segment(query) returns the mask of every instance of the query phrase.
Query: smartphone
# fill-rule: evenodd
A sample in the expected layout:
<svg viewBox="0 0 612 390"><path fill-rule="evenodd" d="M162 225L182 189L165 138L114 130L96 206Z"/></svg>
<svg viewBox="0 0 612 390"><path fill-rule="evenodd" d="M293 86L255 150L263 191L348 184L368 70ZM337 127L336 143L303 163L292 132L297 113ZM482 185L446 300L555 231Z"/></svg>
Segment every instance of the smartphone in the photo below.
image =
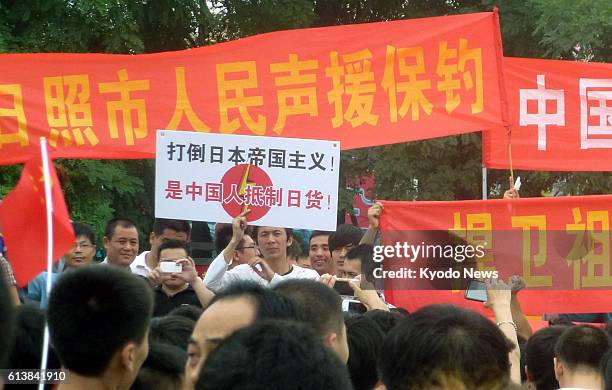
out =
<svg viewBox="0 0 612 390"><path fill-rule="evenodd" d="M354 290L349 286L348 281L342 280L337 280L335 283L333 288L341 295L346 296L354 296Z"/></svg>
<svg viewBox="0 0 612 390"><path fill-rule="evenodd" d="M179 264L173 261L161 261L159 264L161 273L178 273L182 272L182 264Z"/></svg>
<svg viewBox="0 0 612 390"><path fill-rule="evenodd" d="M343 299L342 304L342 308L344 312L354 313L359 314L364 314L367 310L366 306L362 303L359 301L352 299Z"/></svg>
<svg viewBox="0 0 612 390"><path fill-rule="evenodd" d="M476 280L471 280L465 292L465 299L482 302L487 302L486 286L484 282Z"/></svg>

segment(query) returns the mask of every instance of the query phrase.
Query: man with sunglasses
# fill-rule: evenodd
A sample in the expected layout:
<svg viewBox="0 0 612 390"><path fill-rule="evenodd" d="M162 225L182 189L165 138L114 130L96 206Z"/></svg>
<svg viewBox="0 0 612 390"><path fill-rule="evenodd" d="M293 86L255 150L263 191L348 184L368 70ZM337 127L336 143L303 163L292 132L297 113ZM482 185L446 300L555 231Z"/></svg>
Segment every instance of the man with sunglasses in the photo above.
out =
<svg viewBox="0 0 612 390"><path fill-rule="evenodd" d="M236 243L234 241L235 246L232 257L230 259L227 269L230 270L241 264L246 264L257 255L257 247L253 239L250 235L249 229L248 227L242 235L242 239ZM217 224L215 231L215 249L218 254L222 253L228 246L234 236L232 224L222 223L224 224Z"/></svg>

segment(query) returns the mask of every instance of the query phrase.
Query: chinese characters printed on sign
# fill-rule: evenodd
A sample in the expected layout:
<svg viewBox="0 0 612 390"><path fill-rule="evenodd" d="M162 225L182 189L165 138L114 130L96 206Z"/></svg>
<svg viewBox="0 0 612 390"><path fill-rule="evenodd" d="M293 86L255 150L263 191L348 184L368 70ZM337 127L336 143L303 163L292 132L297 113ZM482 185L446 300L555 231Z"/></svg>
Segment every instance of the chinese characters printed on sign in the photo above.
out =
<svg viewBox="0 0 612 390"><path fill-rule="evenodd" d="M316 189L302 190L279 188L268 186L247 185L243 194L241 195L237 184L230 184L229 191L224 192L224 183L197 183L193 181L189 183L183 183L179 180L168 180L166 187L164 190L166 199L180 200L185 199L189 199L193 201L218 202L225 205L226 204L235 203L239 205L261 206L272 207L291 207L320 210L324 207L329 207L330 197L327 197L326 203L322 192Z"/></svg>
<svg viewBox="0 0 612 390"><path fill-rule="evenodd" d="M286 61L269 64L264 68L275 94L276 118L267 118L269 110L263 108L272 104L262 93L268 90L257 75L262 69L255 60L215 64L216 86L191 85L185 67L175 67L173 71L176 97L173 112L169 112L163 124L168 129L179 129L185 122L190 130L209 133L213 127L209 117L203 118L205 112L218 112L218 128L220 133L234 133L241 129L261 136L270 131L280 136L293 118L300 116L318 117L320 113L321 95L332 109L329 122L333 129L346 124L353 128L364 125L379 126L384 106L376 100L379 85L385 91L390 123L402 120L417 121L432 114L435 100L442 96L445 112L452 113L461 105L466 105L472 114L483 112L484 96L482 48L470 47L468 39L461 38L455 41L440 41L437 46L437 57L426 58L423 47L398 47L389 45L383 48L381 69L375 69L375 56L370 48L349 52L331 51L326 58L301 58L297 53L289 53ZM98 146L103 138L118 139L129 147L149 136L148 126L147 99L153 93L151 80L135 78L127 69L113 70L113 79L90 86L91 74L55 75L44 77L42 90L51 147ZM0 148L4 144L29 145L28 127L22 86L18 84L0 84L0 120L0 142ZM208 107L190 96L190 88L215 88L219 107ZM106 122L102 125L94 123L96 108L103 108ZM327 89L326 93L319 95L322 84ZM432 65L427 73L426 63L435 65L435 73Z"/></svg>
<svg viewBox="0 0 612 390"><path fill-rule="evenodd" d="M547 230L547 215L511 215L511 227L521 232L521 275L528 287L584 288L603 288L612 287L612 264L610 242L610 226L608 210L600 210L584 211L577 207L572 209L572 223L565 224L565 229L558 231ZM492 231L492 213L463 213L455 212L453 216L453 226L448 230L472 245L483 245L486 255L481 259L477 259L478 270L503 270L508 259L502 256L502 260L493 257L497 250L503 250L510 242L514 243L514 236L503 230ZM571 273L571 278L568 285L560 286L561 273ZM495 248L494 241L500 246Z"/></svg>
<svg viewBox="0 0 612 390"><path fill-rule="evenodd" d="M580 78L579 83L580 111L580 149L607 148L612 148L612 105L612 79L594 79ZM566 115L565 90L546 88L545 75L539 74L536 78L537 89L521 89L519 93L519 122L521 126L536 125L538 130L537 135L537 150L547 151L547 141L549 126L566 126ZM537 105L537 111L531 113L527 106L530 101L535 101ZM554 104L554 109L547 110L547 103Z"/></svg>
<svg viewBox="0 0 612 390"><path fill-rule="evenodd" d="M297 150L293 151L289 150L272 148L262 148L256 147L247 149L243 149L238 146L231 148L225 148L221 146L217 146L201 144L183 144L171 142L166 147L166 152L168 161L176 161L181 162L183 161L216 164L221 164L225 162L229 162L235 165L246 163L256 166L266 166L269 168L283 168L307 170L311 171L317 169L321 171L325 171L330 168L333 172L334 166L334 160L333 156L327 156L323 153L317 152L305 154Z"/></svg>

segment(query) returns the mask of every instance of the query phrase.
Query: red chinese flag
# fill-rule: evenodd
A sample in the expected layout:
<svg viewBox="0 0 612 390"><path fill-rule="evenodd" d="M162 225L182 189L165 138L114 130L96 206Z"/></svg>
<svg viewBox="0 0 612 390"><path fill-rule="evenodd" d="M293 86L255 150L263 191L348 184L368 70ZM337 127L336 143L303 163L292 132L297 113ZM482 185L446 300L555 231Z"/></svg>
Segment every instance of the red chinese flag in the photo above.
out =
<svg viewBox="0 0 612 390"><path fill-rule="evenodd" d="M26 162L20 179L17 185L5 198L0 204L0 223L6 243L7 255L12 265L17 282L19 286L24 286L38 274L47 269L47 236L46 207L42 158L39 152ZM53 252L54 261L60 258L71 248L75 241L73 230L59 181L51 160L49 160L52 200Z"/></svg>

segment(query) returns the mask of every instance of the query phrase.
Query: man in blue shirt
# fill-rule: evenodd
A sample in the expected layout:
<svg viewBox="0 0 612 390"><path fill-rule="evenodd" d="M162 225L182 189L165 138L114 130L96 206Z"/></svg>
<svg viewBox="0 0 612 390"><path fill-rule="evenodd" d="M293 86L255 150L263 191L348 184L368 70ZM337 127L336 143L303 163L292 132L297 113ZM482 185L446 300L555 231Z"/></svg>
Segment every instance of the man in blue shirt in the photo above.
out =
<svg viewBox="0 0 612 390"><path fill-rule="evenodd" d="M64 255L64 270L51 274L51 280L52 286L63 272L92 263L96 252L95 239L95 234L90 226L77 222L73 222L73 228L75 233L76 241L72 248ZM31 300L39 303L41 308L46 308L48 299L47 294L46 287L48 272L42 272L28 284L27 291L27 297Z"/></svg>

